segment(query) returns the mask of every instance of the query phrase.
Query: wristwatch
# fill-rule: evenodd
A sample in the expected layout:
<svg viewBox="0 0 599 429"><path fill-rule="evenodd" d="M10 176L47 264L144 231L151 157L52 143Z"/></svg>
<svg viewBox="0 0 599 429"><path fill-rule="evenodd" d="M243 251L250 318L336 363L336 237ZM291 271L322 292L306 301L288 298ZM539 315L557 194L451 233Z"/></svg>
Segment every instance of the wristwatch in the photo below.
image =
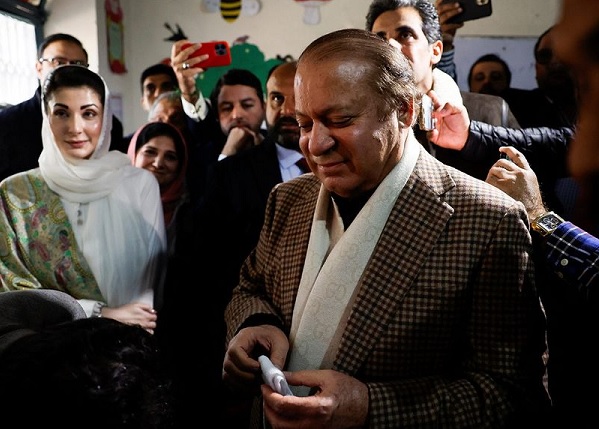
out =
<svg viewBox="0 0 599 429"><path fill-rule="evenodd" d="M531 228L536 231L540 233L542 236L546 236L552 233L560 224L564 222L564 219L559 216L552 211L543 214L535 218L531 223Z"/></svg>

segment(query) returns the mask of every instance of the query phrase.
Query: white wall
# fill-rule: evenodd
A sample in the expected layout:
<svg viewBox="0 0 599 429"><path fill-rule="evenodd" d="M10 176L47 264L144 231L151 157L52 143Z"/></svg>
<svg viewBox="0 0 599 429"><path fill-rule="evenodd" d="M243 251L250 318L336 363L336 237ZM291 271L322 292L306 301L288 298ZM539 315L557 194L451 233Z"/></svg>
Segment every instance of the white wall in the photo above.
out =
<svg viewBox="0 0 599 429"><path fill-rule="evenodd" d="M99 63L98 36L96 20L97 13L95 0L53 0L47 4L49 16L47 21L44 26L44 35L61 32L72 34L81 41L88 52L90 68L99 72Z"/></svg>
<svg viewBox="0 0 599 429"><path fill-rule="evenodd" d="M124 53L128 74L116 75L109 70L107 58L104 0L52 0L48 3L50 15L45 27L45 35L58 31L70 33L81 39L89 53L91 67L103 75L115 95L122 97L122 118L126 133L131 132L145 121L145 112L141 109L139 77L145 67L170 56L171 43L163 40L171 35L164 25L165 21L174 26L178 24L192 41L223 39L232 42L240 36L249 36L248 42L259 46L267 59L274 58L277 54L297 57L308 43L319 36L333 30L352 27L364 28L368 0L332 0L320 7L321 21L316 26L303 23L304 7L293 0L260 0L262 10L255 16L240 15L233 23L226 22L218 13L205 13L204 0L120 0L124 15ZM475 52L477 43L486 39L497 41L496 37L514 38L515 46L505 43L496 49L504 50L504 58L512 57L532 64L531 41L554 22L558 15L560 0L494 0L492 17L467 23L457 34L458 62L463 61L460 77L465 77L471 59L489 51ZM532 72L527 66L519 64L513 72L515 76ZM526 87L530 81L525 79L522 87Z"/></svg>

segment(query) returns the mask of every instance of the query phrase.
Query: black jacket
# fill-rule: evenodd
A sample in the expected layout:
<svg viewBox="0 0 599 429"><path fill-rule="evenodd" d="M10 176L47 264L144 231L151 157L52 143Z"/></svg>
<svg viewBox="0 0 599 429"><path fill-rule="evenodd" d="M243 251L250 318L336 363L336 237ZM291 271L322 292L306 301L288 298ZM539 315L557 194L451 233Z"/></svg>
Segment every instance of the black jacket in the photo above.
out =
<svg viewBox="0 0 599 429"><path fill-rule="evenodd" d="M551 128L545 127L516 129L494 126L476 121L471 121L468 139L460 153L463 158L471 162L489 163L490 159L494 162L499 156L498 148L502 146L513 146L524 154L537 177L546 203L549 207L559 213L564 214L562 205L557 197L555 187L557 180L570 176L567 165L567 155L568 147L575 130L571 127Z"/></svg>

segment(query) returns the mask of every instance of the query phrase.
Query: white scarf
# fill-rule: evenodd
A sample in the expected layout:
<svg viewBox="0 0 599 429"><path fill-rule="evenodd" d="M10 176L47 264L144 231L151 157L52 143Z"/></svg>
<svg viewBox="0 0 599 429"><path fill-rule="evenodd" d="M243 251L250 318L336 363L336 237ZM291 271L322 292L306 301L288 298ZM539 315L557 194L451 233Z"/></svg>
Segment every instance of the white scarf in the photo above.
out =
<svg viewBox="0 0 599 429"><path fill-rule="evenodd" d="M347 230L343 233L343 223L329 192L322 185L317 201L305 263L294 309L290 335L291 353L287 370L332 368L337 349L351 311L352 304L358 292L361 278L397 198L413 170L418 158L421 146L416 140L411 129L409 129L402 157L398 163L377 188ZM295 386L291 388L297 396L306 396L309 389Z"/></svg>
<svg viewBox="0 0 599 429"><path fill-rule="evenodd" d="M65 158L55 142L44 106L46 102L42 101L42 113L43 117L42 132L43 149L39 159L39 165L43 178L52 190L68 201L79 203L87 203L101 198L109 194L121 180L123 167L130 165L130 161L126 154L116 151L109 151L112 125L112 115L109 103L110 92L103 78L105 89L105 98L102 128L98 143L90 159L79 159Z"/></svg>
<svg viewBox="0 0 599 429"><path fill-rule="evenodd" d="M160 268L166 245L165 230L158 184L150 172L134 167L126 154L116 151L109 151L112 114L109 105L109 89L104 81L105 97L102 127L98 144L90 159L75 159L63 156L55 142L42 101L43 125L42 131L43 149L39 159L40 171L47 185L60 196L65 211L69 219L78 244L91 269L108 306L115 307L136 301L141 301L153 305L153 289L160 286ZM90 313L94 301L80 300L80 304Z"/></svg>

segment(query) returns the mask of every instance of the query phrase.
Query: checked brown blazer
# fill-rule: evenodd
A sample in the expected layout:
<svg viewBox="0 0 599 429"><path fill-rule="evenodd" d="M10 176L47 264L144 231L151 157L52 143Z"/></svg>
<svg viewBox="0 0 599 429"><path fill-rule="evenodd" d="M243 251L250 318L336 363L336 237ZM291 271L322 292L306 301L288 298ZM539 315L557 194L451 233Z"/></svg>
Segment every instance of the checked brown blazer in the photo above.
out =
<svg viewBox="0 0 599 429"><path fill-rule="evenodd" d="M544 340L544 318L535 287L527 216L523 205L494 187L439 162L422 149L417 164L396 202L359 285L359 291L345 329L333 368L367 383L370 397L369 428L430 427L454 428L477 427L518 427L547 400L542 384ZM235 289L225 314L229 340L250 316L262 313L277 316L288 335L320 183L311 173L278 185L271 192L259 243L242 266L240 283Z"/></svg>

